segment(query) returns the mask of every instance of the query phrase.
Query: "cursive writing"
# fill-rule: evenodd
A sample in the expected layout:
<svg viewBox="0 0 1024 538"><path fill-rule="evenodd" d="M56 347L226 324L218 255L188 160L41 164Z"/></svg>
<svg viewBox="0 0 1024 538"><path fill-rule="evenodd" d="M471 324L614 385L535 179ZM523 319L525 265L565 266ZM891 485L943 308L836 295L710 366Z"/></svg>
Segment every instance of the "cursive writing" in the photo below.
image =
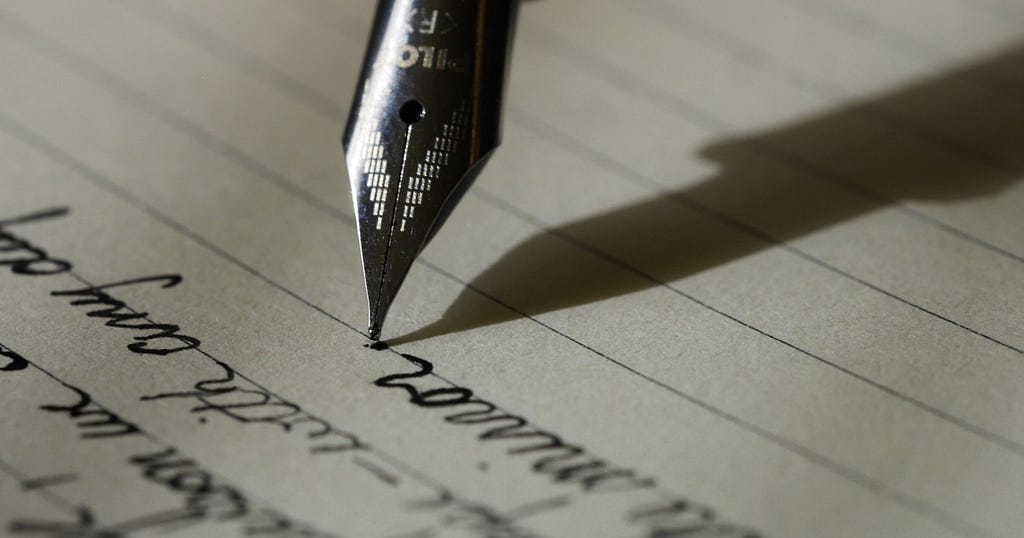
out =
<svg viewBox="0 0 1024 538"><path fill-rule="evenodd" d="M238 378L234 369L219 360L214 362L223 372L223 376L199 381L190 390L157 394L142 397L143 401L166 399L194 399L200 404L190 409L195 414L216 413L240 423L260 423L277 426L284 432L296 431L301 427L305 427L307 438L316 442L309 450L313 453L338 452L369 448L355 434L337 429L328 423L305 412L299 405L282 399L249 381Z"/></svg>
<svg viewBox="0 0 1024 538"><path fill-rule="evenodd" d="M166 355L199 347L200 339L179 333L180 329L179 325L151 322L148 312L141 312L127 306L124 302L113 297L105 291L114 288L152 283L161 283L160 288L168 288L176 286L183 280L180 275L159 275L132 279L96 286L91 285L84 288L50 292L54 296L74 298L69 303L74 306L98 306L98 308L87 312L86 316L106 319L105 326L136 331L144 333L133 337L136 341L126 347L133 352L141 354Z"/></svg>
<svg viewBox="0 0 1024 538"><path fill-rule="evenodd" d="M483 442L503 442L511 446L505 450L508 455L529 457L532 471L548 477L555 482L574 485L585 493L619 493L654 489L658 485L654 478L637 476L635 471L619 467L593 456L583 447L565 442L560 436L536 427L523 417L502 411L497 405L476 395L471 389L447 383L441 386L429 385L434 365L425 359L409 354L399 355L415 368L411 371L383 376L374 382L376 386L404 391L412 404L422 408L450 410L442 417L448 424L480 428L477 438ZM628 509L624 518L628 522L643 527L645 535L651 537L686 536L703 536L721 538L757 538L757 532L722 521L708 507L680 498L670 498ZM383 350L388 348L383 344L373 349Z"/></svg>

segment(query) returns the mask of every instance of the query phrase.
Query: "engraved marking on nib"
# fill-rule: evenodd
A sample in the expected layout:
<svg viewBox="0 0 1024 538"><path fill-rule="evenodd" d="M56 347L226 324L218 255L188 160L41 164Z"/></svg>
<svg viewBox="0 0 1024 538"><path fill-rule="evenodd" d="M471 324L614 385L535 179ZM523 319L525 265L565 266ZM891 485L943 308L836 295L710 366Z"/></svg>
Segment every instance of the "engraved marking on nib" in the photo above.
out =
<svg viewBox="0 0 1024 538"><path fill-rule="evenodd" d="M439 179L443 168L449 163L451 156L458 148L459 142L463 137L469 118L468 105L464 101L459 109L452 113L450 122L443 124L439 135L434 137L432 149L427 150L423 162L417 164L415 173L409 179L405 192L399 226L399 232L405 232L410 222L414 219L416 210L423 202L425 194L429 194L435 181Z"/></svg>
<svg viewBox="0 0 1024 538"><path fill-rule="evenodd" d="M383 224L383 219L387 194L391 181L391 175L387 173L388 161L384 158L385 152L380 129L368 134L369 138L364 155L364 166L363 171L366 175L366 185L369 189L369 200L373 205L372 215L376 218L376 229L381 231Z"/></svg>

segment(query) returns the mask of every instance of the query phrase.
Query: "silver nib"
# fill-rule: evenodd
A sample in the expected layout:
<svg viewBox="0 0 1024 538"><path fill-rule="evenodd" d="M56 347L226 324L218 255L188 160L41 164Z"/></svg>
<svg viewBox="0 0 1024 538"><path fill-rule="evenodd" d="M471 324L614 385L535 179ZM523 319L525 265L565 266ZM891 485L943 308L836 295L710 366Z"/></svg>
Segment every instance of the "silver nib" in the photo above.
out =
<svg viewBox="0 0 1024 538"><path fill-rule="evenodd" d="M343 141L357 220L369 309L369 338L379 339L385 316L416 257L438 230L499 142L500 105L515 1L505 0L382 0L379 5L360 82Z"/></svg>

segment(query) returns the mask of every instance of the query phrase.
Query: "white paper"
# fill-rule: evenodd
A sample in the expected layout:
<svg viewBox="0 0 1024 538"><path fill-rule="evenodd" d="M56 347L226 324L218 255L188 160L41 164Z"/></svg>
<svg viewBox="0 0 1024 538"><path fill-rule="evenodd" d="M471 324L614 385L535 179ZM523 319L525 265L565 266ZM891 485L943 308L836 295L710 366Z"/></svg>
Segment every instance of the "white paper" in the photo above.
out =
<svg viewBox="0 0 1024 538"><path fill-rule="evenodd" d="M339 137L364 51L374 3L354 0L9 0L0 5L0 346L0 533L13 536L779 536L1019 536L1024 517L1024 151L1024 10L1010 0L682 2L669 0L576 0L523 2L509 76L503 146L408 277L384 327L390 351L366 349L364 290Z"/></svg>

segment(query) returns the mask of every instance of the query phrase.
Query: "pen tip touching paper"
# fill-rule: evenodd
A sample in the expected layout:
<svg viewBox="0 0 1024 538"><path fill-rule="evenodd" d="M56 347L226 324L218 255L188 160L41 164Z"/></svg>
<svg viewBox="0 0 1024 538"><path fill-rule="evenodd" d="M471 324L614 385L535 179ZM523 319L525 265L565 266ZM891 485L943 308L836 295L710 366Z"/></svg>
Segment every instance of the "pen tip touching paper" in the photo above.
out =
<svg viewBox="0 0 1024 538"><path fill-rule="evenodd" d="M423 12L436 12L429 1L417 0L403 2L381 2L343 141L357 223L369 309L368 336L378 340L385 317L415 259L441 227L499 142L500 112L513 11L513 2L464 2L445 11L453 25L436 29L432 23L409 24L421 20Z"/></svg>

